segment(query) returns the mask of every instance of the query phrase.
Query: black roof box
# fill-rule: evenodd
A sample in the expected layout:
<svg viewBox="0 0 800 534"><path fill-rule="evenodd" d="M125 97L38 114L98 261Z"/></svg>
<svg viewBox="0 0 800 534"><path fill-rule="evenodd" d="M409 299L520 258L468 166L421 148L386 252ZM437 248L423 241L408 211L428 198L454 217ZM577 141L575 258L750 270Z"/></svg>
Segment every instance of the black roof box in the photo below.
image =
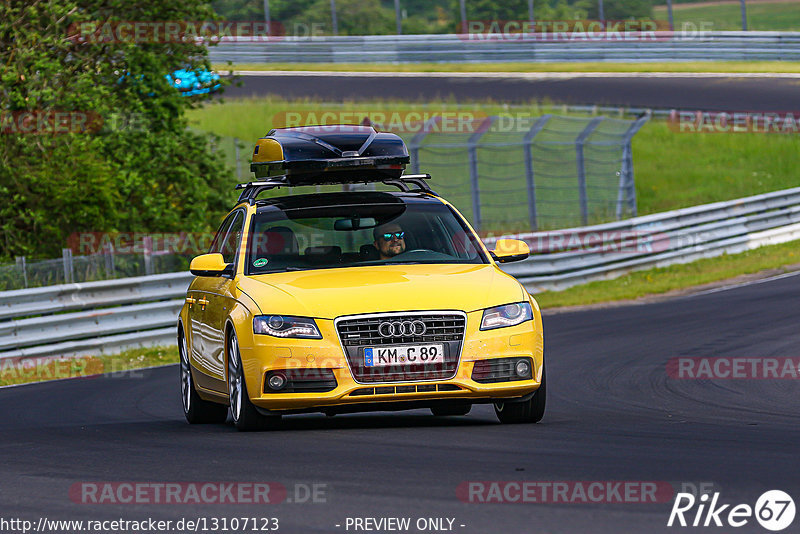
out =
<svg viewBox="0 0 800 534"><path fill-rule="evenodd" d="M273 178L282 177L281 181L290 186L371 182L399 178L410 160L404 141L395 134L376 131L372 126L338 125L324 126L310 126L293 128L273 129L265 137L258 140L254 150L251 168L257 178Z"/></svg>

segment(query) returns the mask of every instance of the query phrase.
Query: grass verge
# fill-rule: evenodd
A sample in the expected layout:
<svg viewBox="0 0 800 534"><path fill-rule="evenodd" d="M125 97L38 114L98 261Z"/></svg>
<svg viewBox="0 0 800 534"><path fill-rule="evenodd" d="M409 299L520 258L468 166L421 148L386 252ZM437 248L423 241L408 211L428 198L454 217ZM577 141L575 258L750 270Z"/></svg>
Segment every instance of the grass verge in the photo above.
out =
<svg viewBox="0 0 800 534"><path fill-rule="evenodd" d="M121 353L112 355L65 357L31 358L19 359L11 358L0 361L0 386L4 386L71 378L96 379L113 378L121 376L128 376L137 369L173 364L178 362L178 354L177 347L149 347L128 350Z"/></svg>
<svg viewBox="0 0 800 534"><path fill-rule="evenodd" d="M718 133L679 133L669 128L665 121L653 118L632 138L638 211L642 215L713 202L733 199L798 186L796 169L797 155L800 151L800 138L794 135L751 133L722 134ZM455 110L473 112L475 116L498 115L538 116L548 112L569 116L562 108L544 103L510 106L491 101L463 104L445 100L423 104L391 101L351 102L330 104L312 100L289 101L274 97L227 100L190 111L188 115L193 127L228 138L227 145L236 136L243 144L240 157L244 180L249 176L249 156L255 139L264 136L286 113L312 111L320 115L326 111L349 114L356 118L368 113L402 113L408 111L432 114ZM432 175L444 196L463 189L462 166L453 165L452 172L441 171ZM456 194L452 199L460 209L470 210L469 204ZM487 203L497 203L486 197Z"/></svg>
<svg viewBox="0 0 800 534"><path fill-rule="evenodd" d="M543 309L630 300L676 291L768 270L789 271L785 267L800 262L800 241L792 241L782 244L765 246L738 254L721 256L699 260L688 264L677 264L668 267L637 271L613 280L598 281L570 288L560 292L550 291L533 295Z"/></svg>
<svg viewBox="0 0 800 534"><path fill-rule="evenodd" d="M678 73L800 73L800 64L796 62L766 61L694 61L688 62L566 62L543 63L527 62L479 63L417 63L403 64L381 63L302 63L214 64L213 69L224 74L230 71L315 71L338 72L496 72L526 73L571 72L579 73L590 72L650 73L655 72Z"/></svg>

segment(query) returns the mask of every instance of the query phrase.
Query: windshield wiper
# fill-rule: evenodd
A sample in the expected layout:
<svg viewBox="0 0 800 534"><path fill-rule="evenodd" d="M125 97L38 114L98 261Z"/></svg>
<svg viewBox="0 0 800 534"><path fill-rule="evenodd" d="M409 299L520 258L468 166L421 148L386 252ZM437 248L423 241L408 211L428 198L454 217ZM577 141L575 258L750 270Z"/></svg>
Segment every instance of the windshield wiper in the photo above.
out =
<svg viewBox="0 0 800 534"><path fill-rule="evenodd" d="M300 271L309 270L309 269L293 266L289 266L280 268L253 273L253 275L271 274L275 273L284 272L293 272Z"/></svg>

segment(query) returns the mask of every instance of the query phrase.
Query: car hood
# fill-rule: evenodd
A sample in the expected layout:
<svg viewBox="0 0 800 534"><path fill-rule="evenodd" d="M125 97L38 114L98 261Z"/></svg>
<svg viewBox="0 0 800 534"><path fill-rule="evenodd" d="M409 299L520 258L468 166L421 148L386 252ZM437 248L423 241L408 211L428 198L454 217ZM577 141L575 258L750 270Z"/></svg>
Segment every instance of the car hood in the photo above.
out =
<svg viewBox="0 0 800 534"><path fill-rule="evenodd" d="M275 273L241 278L238 286L260 306L260 313L304 316L331 319L344 315L412 310L460 310L468 312L488 307L521 301L527 298L526 292L516 280L492 265L466 265L462 264L432 265L410 265L371 266Z"/></svg>

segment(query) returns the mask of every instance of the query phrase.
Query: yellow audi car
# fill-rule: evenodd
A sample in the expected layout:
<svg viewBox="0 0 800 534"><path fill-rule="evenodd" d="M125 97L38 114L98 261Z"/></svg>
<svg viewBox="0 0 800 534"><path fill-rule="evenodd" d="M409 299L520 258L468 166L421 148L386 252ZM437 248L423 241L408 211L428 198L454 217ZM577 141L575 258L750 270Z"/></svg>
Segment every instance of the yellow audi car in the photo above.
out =
<svg viewBox="0 0 800 534"><path fill-rule="evenodd" d="M428 186L429 175L402 175L409 154L399 137L362 126L275 129L257 143L251 167L257 180L239 186L242 192L238 203L222 222L208 253L194 258L190 268L194 275L177 323L184 416L191 423L224 423L229 413L240 431L275 427L283 415L313 412L340 413L428 408L437 416L466 415L474 403L492 403L501 423L536 423L545 415L546 393L542 322L538 305L521 284L501 270L497 264L526 258L530 252L524 241L498 240L494 250L488 250L463 216ZM290 187L290 194L257 199L262 192ZM320 187L339 184L342 191L316 192Z"/></svg>

